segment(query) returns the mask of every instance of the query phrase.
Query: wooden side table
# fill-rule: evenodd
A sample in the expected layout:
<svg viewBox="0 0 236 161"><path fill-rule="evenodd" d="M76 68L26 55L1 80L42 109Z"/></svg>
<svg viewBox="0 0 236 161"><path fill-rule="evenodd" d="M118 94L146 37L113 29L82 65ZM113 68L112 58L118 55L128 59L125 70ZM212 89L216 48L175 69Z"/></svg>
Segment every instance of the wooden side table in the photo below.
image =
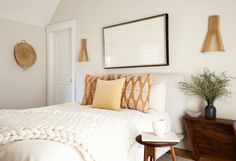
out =
<svg viewBox="0 0 236 161"><path fill-rule="evenodd" d="M156 158L155 151L155 147L165 147L169 146L170 147L173 161L176 161L176 157L175 153L174 146L178 144L177 142L150 142L142 141L141 135L139 135L136 137L136 141L141 144L144 145L144 161L148 161L148 160L150 157L150 161L155 161L155 156Z"/></svg>
<svg viewBox="0 0 236 161"><path fill-rule="evenodd" d="M236 121L232 120L221 119L211 120L207 120L203 117L195 118L193 118L187 115L183 117L188 136L190 144L191 144L193 152L193 155L196 161L202 160L203 159L207 160L211 160L218 161L216 160L232 161L236 161Z"/></svg>

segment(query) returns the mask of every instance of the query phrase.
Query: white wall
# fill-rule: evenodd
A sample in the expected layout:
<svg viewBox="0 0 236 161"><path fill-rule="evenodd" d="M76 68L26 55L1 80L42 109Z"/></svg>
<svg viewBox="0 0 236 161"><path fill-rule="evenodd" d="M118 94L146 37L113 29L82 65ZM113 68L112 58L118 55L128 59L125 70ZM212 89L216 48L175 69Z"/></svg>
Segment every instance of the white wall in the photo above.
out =
<svg viewBox="0 0 236 161"><path fill-rule="evenodd" d="M44 27L50 20L59 2L59 0L10 0L1 0L0 11L0 17L5 19L14 20L18 22L22 22L24 23L36 25Z"/></svg>
<svg viewBox="0 0 236 161"><path fill-rule="evenodd" d="M219 0L118 0L61 0L55 13L50 23L53 23L74 18L78 19L78 37L83 38L84 37L88 39L88 49L90 62L86 63L77 63L77 99L81 98L83 94L83 81L85 73L104 73L108 72L113 73L154 72L170 72L181 73L185 75L187 80L192 75L201 72L204 67L208 67L211 70L220 72L227 71L231 76L236 76L236 47L235 43L236 33L235 31L236 27L235 14L236 16L236 0L230 0L225 1ZM170 38L170 66L164 67L157 67L125 69L104 70L102 64L103 60L102 27L155 15L157 15L164 12L169 13ZM222 53L215 52L207 54L200 53L207 30L208 16L213 14L217 14L221 15L221 30L226 52ZM218 101L215 105L218 111L218 117L232 118L236 120L236 79L232 83L232 90L233 94L231 98ZM195 109L199 108L195 105L188 103L188 108Z"/></svg>
<svg viewBox="0 0 236 161"><path fill-rule="evenodd" d="M46 103L46 40L45 29L40 27L16 22L4 19L0 19L0 109L15 108L26 108L44 106ZM16 63L14 56L14 45L21 41L23 39L24 39L33 46L37 54L37 60L34 66L25 71Z"/></svg>

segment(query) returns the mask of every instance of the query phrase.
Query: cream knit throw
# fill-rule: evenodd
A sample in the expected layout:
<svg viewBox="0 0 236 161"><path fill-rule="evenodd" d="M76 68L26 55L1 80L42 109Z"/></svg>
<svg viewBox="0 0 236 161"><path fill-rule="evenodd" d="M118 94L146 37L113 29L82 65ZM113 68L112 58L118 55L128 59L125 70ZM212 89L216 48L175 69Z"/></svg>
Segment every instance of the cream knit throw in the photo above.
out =
<svg viewBox="0 0 236 161"><path fill-rule="evenodd" d="M0 110L0 145L19 140L40 139L49 140L73 146L82 153L86 161L127 161L129 149L134 142L134 138L136 134L135 130L126 120L113 116L105 116L101 114L85 112L68 112L54 111L42 109L35 109L33 110Z"/></svg>

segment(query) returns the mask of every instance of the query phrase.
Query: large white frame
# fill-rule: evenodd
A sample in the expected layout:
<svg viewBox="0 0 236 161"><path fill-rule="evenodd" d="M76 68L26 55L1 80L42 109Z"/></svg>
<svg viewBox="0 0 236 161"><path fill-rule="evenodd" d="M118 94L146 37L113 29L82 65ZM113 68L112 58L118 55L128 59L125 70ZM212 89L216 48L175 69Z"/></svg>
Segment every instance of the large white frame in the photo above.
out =
<svg viewBox="0 0 236 161"><path fill-rule="evenodd" d="M163 14L155 16L141 19L123 23L105 27L103 28L104 44L104 69L115 68L138 67L153 66L164 66L169 65L168 42L168 14Z"/></svg>
<svg viewBox="0 0 236 161"><path fill-rule="evenodd" d="M76 20L75 19L71 20L70 20L54 24L46 26L47 38L47 105L52 105L53 103L53 99L54 93L53 95L54 77L54 60L53 47L51 46L49 46L53 44L53 33L61 30L70 29L71 31L71 43L72 65L71 72L72 70L72 97L75 102L76 98L76 91L75 93L76 85L75 67L76 57L76 45L77 41L76 37L77 31L76 33L77 25Z"/></svg>

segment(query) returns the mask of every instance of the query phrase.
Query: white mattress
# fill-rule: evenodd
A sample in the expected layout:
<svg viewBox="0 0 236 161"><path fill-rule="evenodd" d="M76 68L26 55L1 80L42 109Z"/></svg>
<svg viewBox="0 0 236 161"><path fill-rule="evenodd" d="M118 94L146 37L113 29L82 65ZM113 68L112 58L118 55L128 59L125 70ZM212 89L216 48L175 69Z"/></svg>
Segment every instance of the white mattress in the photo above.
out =
<svg viewBox="0 0 236 161"><path fill-rule="evenodd" d="M23 141L14 142L4 145L0 145L0 161L59 161L85 161L83 157L77 150L72 147L59 143L50 141L42 140L29 140ZM167 113L160 113L152 111L148 111L148 113L142 113L134 110L124 109L120 112L112 111L110 110L94 109L88 106L82 106L77 103L71 103L69 104L65 104L57 106L42 107L51 110L57 110L71 112L79 112L85 110L94 113L107 114L112 113L117 115L121 115L127 117L132 124L141 132L152 132L152 121L160 119L167 119L167 126L170 131L170 119ZM143 146L137 143L135 143L132 147L129 154L130 161L143 161ZM164 154L170 148L157 148L157 158Z"/></svg>

